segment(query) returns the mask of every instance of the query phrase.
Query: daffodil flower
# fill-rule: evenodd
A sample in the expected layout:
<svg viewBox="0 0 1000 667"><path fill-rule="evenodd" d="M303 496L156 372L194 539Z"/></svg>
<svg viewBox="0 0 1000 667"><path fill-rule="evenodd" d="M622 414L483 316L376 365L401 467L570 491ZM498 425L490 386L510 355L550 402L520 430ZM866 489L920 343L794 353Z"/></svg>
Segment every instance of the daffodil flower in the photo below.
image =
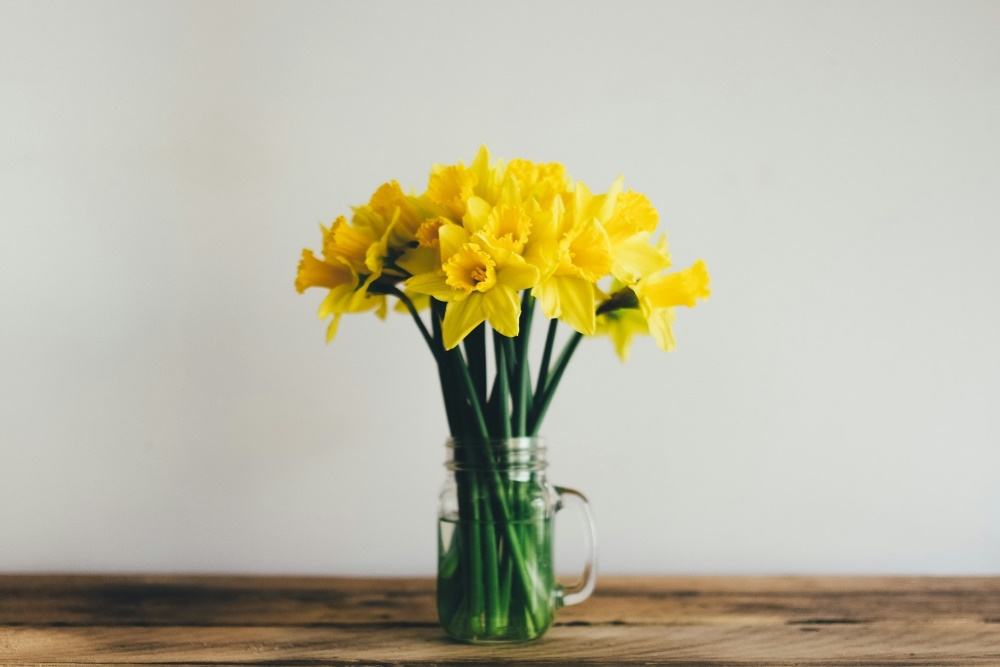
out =
<svg viewBox="0 0 1000 667"><path fill-rule="evenodd" d="M386 268L387 260L391 263L401 250L396 250L413 237L420 222L419 211L412 198L404 195L397 182L393 181L382 186L373 195L368 205L356 207L350 224L343 216L338 217L329 228L323 227L323 259L316 258L312 251L304 250L299 266L295 286L300 293L310 287L323 287L331 290L319 306L320 319L331 318L327 331L327 342L334 338L342 315L348 312L360 312L374 309L380 317L385 317L387 310L385 294L369 292L369 288L379 280L390 285L400 281L407 276L391 266Z"/></svg>
<svg viewBox="0 0 1000 667"><path fill-rule="evenodd" d="M702 262L675 274L662 273L671 265L664 235L653 241L658 213L644 194L623 190L623 178L618 178L605 194L594 194L582 183L569 180L564 165L516 159L508 163L493 159L485 146L481 146L470 164L434 165L423 195L405 194L396 180L380 185L365 205L354 207L350 222L342 216L324 231L321 257L304 250L295 283L298 292L314 286L330 290L320 306L320 317L331 318L327 340L333 337L342 314L374 309L380 317L386 313L386 294L398 297L397 309L414 312L429 305L431 298L448 303L441 326L445 345L450 350L484 320L504 336L517 336L521 304L518 292L529 289L546 317L562 321L580 334L611 336L619 356L626 359L633 336L651 334L663 350L675 347L671 327L674 306L689 306L708 295L708 275ZM602 287L607 279L614 279L610 289Z"/></svg>
<svg viewBox="0 0 1000 667"><path fill-rule="evenodd" d="M676 345L671 326L675 318L674 308L678 306L694 307L699 299L707 298L710 294L708 273L704 261L699 260L690 267L676 273L651 276L639 281L634 286L626 286L617 281L613 286L611 296L598 308L596 333L609 336L613 342L619 357L624 363L628 359L632 338L636 335L650 334L660 349L667 352L675 349Z"/></svg>
<svg viewBox="0 0 1000 667"><path fill-rule="evenodd" d="M311 287L320 287L328 289L329 293L320 304L318 315L321 319L332 318L327 329L326 339L328 343L335 337L341 316L348 312L359 312L375 309L381 318L385 316L387 306L384 295L368 295L365 290L359 290L359 276L347 261L337 256L317 258L311 250L304 250L299 265L295 284L296 290L300 293Z"/></svg>
<svg viewBox="0 0 1000 667"><path fill-rule="evenodd" d="M444 349L451 350L483 321L487 321L500 334L510 337L517 336L519 329L520 303L518 292L533 286L538 281L538 270L518 255L496 244L481 234L471 234L457 223L440 226L438 233L442 269L408 279L405 284L406 288L448 303L442 326Z"/></svg>
<svg viewBox="0 0 1000 667"><path fill-rule="evenodd" d="M596 335L606 335L610 337L615 347L616 352L623 364L628 361L633 337L637 335L648 335L649 327L646 318L638 308L622 308L597 315L596 330Z"/></svg>
<svg viewBox="0 0 1000 667"><path fill-rule="evenodd" d="M454 165L434 165L428 184L427 191L424 198L436 215L442 215L457 221L465 214L468 201L473 196L478 197L492 204L497 202L506 167L501 161L492 161L488 149L482 145L468 168L461 162Z"/></svg>
<svg viewBox="0 0 1000 667"><path fill-rule="evenodd" d="M610 271L612 263L610 242L597 214L601 215L600 204L595 208L593 198L582 183L578 183L572 206L566 211L560 198L554 201L551 216L540 216L534 242L548 249L555 260L550 264L532 293L539 301L546 317L561 320L580 333L591 335L595 330L596 283Z"/></svg>
<svg viewBox="0 0 1000 667"><path fill-rule="evenodd" d="M615 206L609 219L603 222L611 248L612 263L611 272L618 281L630 285L642 278L660 272L670 266L670 258L666 248L665 236L655 244L651 243L652 236L658 222L658 212L644 195L631 191L621 192L621 178L613 187L609 197L614 193Z"/></svg>
<svg viewBox="0 0 1000 667"><path fill-rule="evenodd" d="M699 260L690 267L676 273L657 275L641 280L633 288L639 302L640 307L648 322L650 333L661 350L668 351L675 349L676 345L673 335L671 325L674 319L673 309L677 306L694 307L698 299L707 298L710 294L708 273L704 260Z"/></svg>
<svg viewBox="0 0 1000 667"><path fill-rule="evenodd" d="M452 224L448 218L440 216L423 221L416 231L415 236L416 245L407 248L395 262L398 267L406 271L412 276L425 274L440 269L440 252L439 231L442 226Z"/></svg>
<svg viewBox="0 0 1000 667"><path fill-rule="evenodd" d="M550 207L556 198L571 190L571 183L564 166L559 163L543 163L537 164L528 160L516 159L509 162L507 166L507 176L513 177L519 183L522 195L527 200L536 200L543 209Z"/></svg>

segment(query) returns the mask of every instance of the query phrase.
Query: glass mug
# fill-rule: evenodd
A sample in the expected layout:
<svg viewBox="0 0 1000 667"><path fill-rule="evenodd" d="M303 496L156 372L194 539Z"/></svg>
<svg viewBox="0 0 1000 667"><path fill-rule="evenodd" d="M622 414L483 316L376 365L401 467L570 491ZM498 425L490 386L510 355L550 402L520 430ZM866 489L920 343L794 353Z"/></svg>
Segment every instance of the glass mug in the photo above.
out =
<svg viewBox="0 0 1000 667"><path fill-rule="evenodd" d="M575 490L551 485L546 479L545 447L542 438L523 437L489 440L447 440L447 475L440 497L437 602L439 621L448 636L469 643L517 643L537 639L551 626L556 608L581 602L591 595L596 582L596 534L592 513L585 497ZM587 556L581 581L565 588L555 581L553 565L553 517L570 501L582 508L586 526Z"/></svg>

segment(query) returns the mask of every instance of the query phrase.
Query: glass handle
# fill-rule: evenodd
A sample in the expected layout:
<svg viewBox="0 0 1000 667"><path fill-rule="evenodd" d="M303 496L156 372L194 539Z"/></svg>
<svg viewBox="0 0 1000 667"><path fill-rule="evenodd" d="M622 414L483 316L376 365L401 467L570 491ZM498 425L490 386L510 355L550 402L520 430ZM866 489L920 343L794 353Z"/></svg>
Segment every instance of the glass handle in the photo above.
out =
<svg viewBox="0 0 1000 667"><path fill-rule="evenodd" d="M587 599L594 590L596 583L596 553L597 545L596 526L590 506L586 498L582 493L570 488L556 486L556 490L559 495L559 503L556 510L562 509L566 500L570 500L576 503L582 510L585 523L585 538L587 550L587 554L581 579L576 583L567 587L557 586L557 602L561 607L579 603Z"/></svg>

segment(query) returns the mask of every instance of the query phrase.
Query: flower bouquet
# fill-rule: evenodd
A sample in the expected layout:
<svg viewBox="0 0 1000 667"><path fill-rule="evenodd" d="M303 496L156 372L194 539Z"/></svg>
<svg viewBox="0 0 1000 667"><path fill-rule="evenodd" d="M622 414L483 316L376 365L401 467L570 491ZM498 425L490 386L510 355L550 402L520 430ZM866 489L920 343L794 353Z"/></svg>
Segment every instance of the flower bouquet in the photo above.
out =
<svg viewBox="0 0 1000 667"><path fill-rule="evenodd" d="M424 194L406 194L395 180L379 187L366 205L355 207L350 221L342 216L323 229L320 256L304 249L295 285L299 293L313 286L329 290L319 309L319 317L330 320L326 340L333 340L343 314L371 311L385 318L389 304L411 316L436 363L450 432L448 470L439 519L438 613L444 630L457 639L474 642L514 642L535 639L550 626L556 607L582 600L593 587L593 568L575 588L557 586L552 571L552 515L569 499L586 501L576 491L552 486L545 480L545 450L537 434L569 362L583 336L608 335L625 362L634 335L650 334L663 351L675 347L671 329L675 306L691 306L709 294L709 278L703 261L673 273L664 235L653 238L659 215L644 194L624 190L621 177L605 193L593 194L582 182L570 180L562 164L493 160L483 146L470 164L434 165ZM543 353L534 373L529 362L529 342L538 309L547 321ZM558 355L555 348L560 327L571 330Z"/></svg>

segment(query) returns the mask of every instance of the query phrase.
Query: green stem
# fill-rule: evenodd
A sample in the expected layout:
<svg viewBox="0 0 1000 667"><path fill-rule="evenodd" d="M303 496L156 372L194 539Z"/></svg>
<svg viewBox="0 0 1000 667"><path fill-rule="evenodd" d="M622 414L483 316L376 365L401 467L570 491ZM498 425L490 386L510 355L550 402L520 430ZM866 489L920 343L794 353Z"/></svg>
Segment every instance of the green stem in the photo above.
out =
<svg viewBox="0 0 1000 667"><path fill-rule="evenodd" d="M535 391L533 411L537 411L539 399L543 396L548 378L549 366L556 336L558 323L557 319L554 318L549 321L549 326L547 331L546 340Z"/></svg>
<svg viewBox="0 0 1000 667"><path fill-rule="evenodd" d="M581 333L575 332L565 346L558 360L551 379L547 384L540 402L532 417L530 428L531 435L536 436L542 421L550 404L564 372L573 354L583 337Z"/></svg>
<svg viewBox="0 0 1000 667"><path fill-rule="evenodd" d="M440 356L434 355L438 361L437 366L445 410L451 436L456 439L462 437L461 421L459 417L460 411L455 402L456 395L452 387L452 383L450 379L451 374L446 366L442 364ZM442 336L440 310L441 302L431 299L431 308L433 335L433 343L434 349L443 349L443 340Z"/></svg>
<svg viewBox="0 0 1000 667"><path fill-rule="evenodd" d="M503 616L501 621L504 626L509 625L510 620L512 583L513 575L513 563L511 555L508 552L504 554L500 588L500 605Z"/></svg>
<svg viewBox="0 0 1000 667"><path fill-rule="evenodd" d="M477 589L473 586L473 610L475 616L481 611L485 612L488 634L498 632L500 615L500 597L498 551L497 551L494 514L489 502L489 492L480 501L478 492L471 502L476 509L474 518L475 526L471 541L472 563L480 569L473 576L479 575L478 586L482 586L485 578L485 604L476 595ZM456 348L448 353L465 387L469 405L472 409L480 437L484 443L489 443L489 434L480 402L468 367L460 351ZM484 467L484 474L493 477L482 481L488 489L492 485L494 494L496 491L496 471L487 448L485 461L474 461L472 465L476 468ZM470 474L470 478L477 479L479 471ZM506 501L502 498L498 498L501 508ZM478 510L482 502L482 513Z"/></svg>
<svg viewBox="0 0 1000 667"><path fill-rule="evenodd" d="M482 524L480 518L479 502L475 498L475 491L471 505L472 511L472 521L468 524L469 534L469 555L471 556L470 575L471 606L473 610L470 620L473 626L473 633L483 630L480 620L482 616L481 612L485 610L482 570L483 566L480 549ZM471 486L474 490L476 485L473 481ZM470 479L475 477L472 472Z"/></svg>
<svg viewBox="0 0 1000 667"><path fill-rule="evenodd" d="M483 498L478 502L482 502L482 522L480 527L483 537L482 547L485 553L485 571L487 624L488 634L494 634L498 631L501 611L498 552L493 514L488 498Z"/></svg>
<svg viewBox="0 0 1000 667"><path fill-rule="evenodd" d="M479 485L474 472L456 471L456 478L462 543L467 562L463 570L466 584L465 590L468 597L470 630L475 635L483 633L482 620L485 611L482 542L482 529ZM433 341L437 349L442 351L441 355L435 355L438 360L438 368L447 417L453 439L466 437L464 407L457 376L452 364L443 363L447 357L443 353L443 340L441 326L446 305L432 298L431 305Z"/></svg>
<svg viewBox="0 0 1000 667"><path fill-rule="evenodd" d="M485 405L487 394L486 339L486 323L478 325L465 339L464 344L465 350L468 361L470 373L473 379L480 402Z"/></svg>
<svg viewBox="0 0 1000 667"><path fill-rule="evenodd" d="M503 407L501 404L499 387L500 377L500 373L495 373L490 393L490 396L486 406L486 416L489 433L498 433L502 430L500 425L503 417L502 413Z"/></svg>
<svg viewBox="0 0 1000 667"><path fill-rule="evenodd" d="M457 347L447 352L445 356L451 360L454 368L457 368L460 380L465 389L467 396L467 403L472 409L477 431L476 435L484 442L489 442L489 432L485 420L482 406L476 393L475 386L464 358Z"/></svg>
<svg viewBox="0 0 1000 667"><path fill-rule="evenodd" d="M500 475L492 461L488 461L492 495L500 516L494 515L494 520L502 522L504 527L519 580L526 599L530 607L529 611L533 616L537 614L537 598L532 588L532 581L525 564L523 551L516 526L511 517L507 495ZM489 442L489 436L481 408L475 398L471 376L462 355L453 355L471 400L474 416L483 442Z"/></svg>
<svg viewBox="0 0 1000 667"><path fill-rule="evenodd" d="M496 356L497 375L499 379L499 384L500 426L501 430L499 435L505 438L511 438L511 422L508 411L510 391L508 357L508 345L511 340L494 331L494 349Z"/></svg>
<svg viewBox="0 0 1000 667"><path fill-rule="evenodd" d="M527 422L529 406L532 404L530 371L528 359L530 338L535 302L528 289L523 292L518 339L519 347L517 359L518 380L517 403L515 408L516 420L515 434L519 436L527 435Z"/></svg>

